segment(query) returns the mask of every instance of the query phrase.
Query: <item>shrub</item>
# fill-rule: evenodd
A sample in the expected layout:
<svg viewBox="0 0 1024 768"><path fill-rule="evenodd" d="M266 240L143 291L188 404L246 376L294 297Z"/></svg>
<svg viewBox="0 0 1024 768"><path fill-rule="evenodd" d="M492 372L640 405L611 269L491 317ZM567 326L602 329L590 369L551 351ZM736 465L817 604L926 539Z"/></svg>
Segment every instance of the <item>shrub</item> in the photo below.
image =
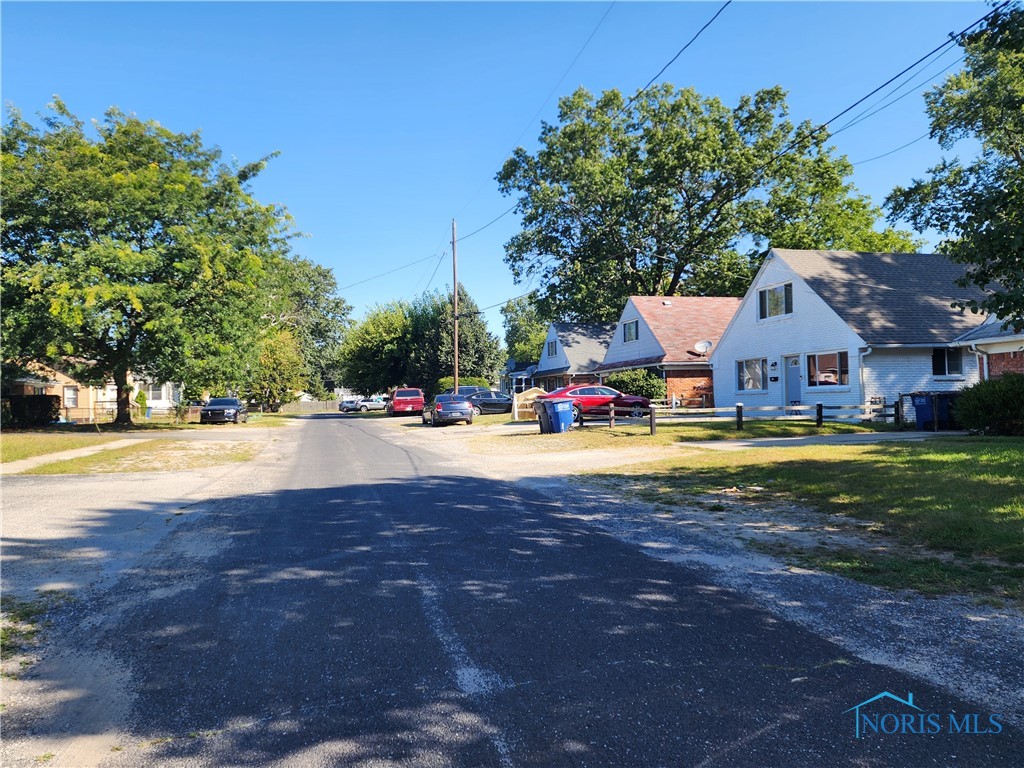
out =
<svg viewBox="0 0 1024 768"><path fill-rule="evenodd" d="M660 400L666 397L667 390L665 381L656 374L645 369L635 369L613 374L604 379L605 384L626 394L641 396L653 400Z"/></svg>
<svg viewBox="0 0 1024 768"><path fill-rule="evenodd" d="M146 395L144 391L140 389L136 394L135 398L135 402L138 406L141 412L144 414L147 406L147 399Z"/></svg>
<svg viewBox="0 0 1024 768"><path fill-rule="evenodd" d="M1013 373L1007 373L997 378L979 382L961 391L952 405L955 419L964 428L983 432L987 434L1024 436L1024 375Z"/></svg>
<svg viewBox="0 0 1024 768"><path fill-rule="evenodd" d="M8 398L10 418L12 425L18 427L34 427L45 426L59 419L61 411L61 398L56 395L14 395Z"/></svg>

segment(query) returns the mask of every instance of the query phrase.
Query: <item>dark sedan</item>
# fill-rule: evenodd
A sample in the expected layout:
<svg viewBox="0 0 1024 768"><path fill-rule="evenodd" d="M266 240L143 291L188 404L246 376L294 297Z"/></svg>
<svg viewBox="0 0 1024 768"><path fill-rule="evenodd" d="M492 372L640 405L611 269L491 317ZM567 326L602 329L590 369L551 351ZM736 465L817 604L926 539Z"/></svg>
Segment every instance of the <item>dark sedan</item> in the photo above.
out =
<svg viewBox="0 0 1024 768"><path fill-rule="evenodd" d="M443 424L464 421L468 424L472 424L474 415L473 405L463 396L442 394L435 397L433 401L424 406L422 417L423 425L428 423L432 426L439 426Z"/></svg>
<svg viewBox="0 0 1024 768"><path fill-rule="evenodd" d="M472 404L475 415L499 413L508 413L512 412L513 402L512 398L504 393L488 390L475 393L465 398Z"/></svg>
<svg viewBox="0 0 1024 768"><path fill-rule="evenodd" d="M247 421L248 413L246 405L237 398L212 398L200 411L200 423L238 423Z"/></svg>

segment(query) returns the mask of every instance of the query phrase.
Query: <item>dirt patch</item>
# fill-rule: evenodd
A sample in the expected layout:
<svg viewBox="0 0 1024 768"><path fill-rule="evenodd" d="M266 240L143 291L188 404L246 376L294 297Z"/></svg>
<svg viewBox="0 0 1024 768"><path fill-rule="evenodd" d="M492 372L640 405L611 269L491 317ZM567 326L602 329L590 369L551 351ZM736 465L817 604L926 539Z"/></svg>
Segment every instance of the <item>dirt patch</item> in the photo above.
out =
<svg viewBox="0 0 1024 768"><path fill-rule="evenodd" d="M109 450L79 458L49 463L26 471L25 474L80 474L89 475L115 473L164 472L188 470L209 466L251 460L263 446L250 441L176 440L148 440L140 444Z"/></svg>

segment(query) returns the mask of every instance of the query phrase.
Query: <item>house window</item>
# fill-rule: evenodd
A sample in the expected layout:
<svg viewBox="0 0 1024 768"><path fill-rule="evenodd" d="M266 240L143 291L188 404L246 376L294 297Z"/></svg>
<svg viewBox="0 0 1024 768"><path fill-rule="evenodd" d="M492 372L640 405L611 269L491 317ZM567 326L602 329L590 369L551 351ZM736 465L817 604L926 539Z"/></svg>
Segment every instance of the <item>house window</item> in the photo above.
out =
<svg viewBox="0 0 1024 768"><path fill-rule="evenodd" d="M848 352L840 352L812 355L807 355L807 386L849 385L849 373Z"/></svg>
<svg viewBox="0 0 1024 768"><path fill-rule="evenodd" d="M963 372L962 361L962 350L958 348L934 348L932 356L932 372L934 376L961 375Z"/></svg>
<svg viewBox="0 0 1024 768"><path fill-rule="evenodd" d="M156 401L163 400L163 384L147 384L145 388L146 396L147 401Z"/></svg>
<svg viewBox="0 0 1024 768"><path fill-rule="evenodd" d="M78 387L65 386L63 389L63 406L67 408L78 408Z"/></svg>
<svg viewBox="0 0 1024 768"><path fill-rule="evenodd" d="M754 390L767 390L767 362L765 358L740 361L737 361L737 389L741 391Z"/></svg>
<svg viewBox="0 0 1024 768"><path fill-rule="evenodd" d="M636 341L638 338L638 320L634 320L623 323L623 342L626 343Z"/></svg>
<svg viewBox="0 0 1024 768"><path fill-rule="evenodd" d="M773 288L763 289L758 292L758 318L763 319L793 313L793 305L792 284L788 283Z"/></svg>
<svg viewBox="0 0 1024 768"><path fill-rule="evenodd" d="M556 341L548 341L547 344L547 357L554 357L556 353Z"/></svg>

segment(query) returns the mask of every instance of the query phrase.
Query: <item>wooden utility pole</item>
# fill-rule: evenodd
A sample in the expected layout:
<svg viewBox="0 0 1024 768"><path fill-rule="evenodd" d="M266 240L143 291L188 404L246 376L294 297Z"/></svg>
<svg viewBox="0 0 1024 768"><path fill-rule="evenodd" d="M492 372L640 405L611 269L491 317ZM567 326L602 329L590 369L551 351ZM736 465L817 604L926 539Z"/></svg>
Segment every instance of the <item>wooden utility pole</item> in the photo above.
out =
<svg viewBox="0 0 1024 768"><path fill-rule="evenodd" d="M453 309L454 319L453 336L454 358L454 374L453 378L454 394L458 395L459 381L459 317L458 294L457 261L457 251L456 222L453 218L452 223L453 280Z"/></svg>

